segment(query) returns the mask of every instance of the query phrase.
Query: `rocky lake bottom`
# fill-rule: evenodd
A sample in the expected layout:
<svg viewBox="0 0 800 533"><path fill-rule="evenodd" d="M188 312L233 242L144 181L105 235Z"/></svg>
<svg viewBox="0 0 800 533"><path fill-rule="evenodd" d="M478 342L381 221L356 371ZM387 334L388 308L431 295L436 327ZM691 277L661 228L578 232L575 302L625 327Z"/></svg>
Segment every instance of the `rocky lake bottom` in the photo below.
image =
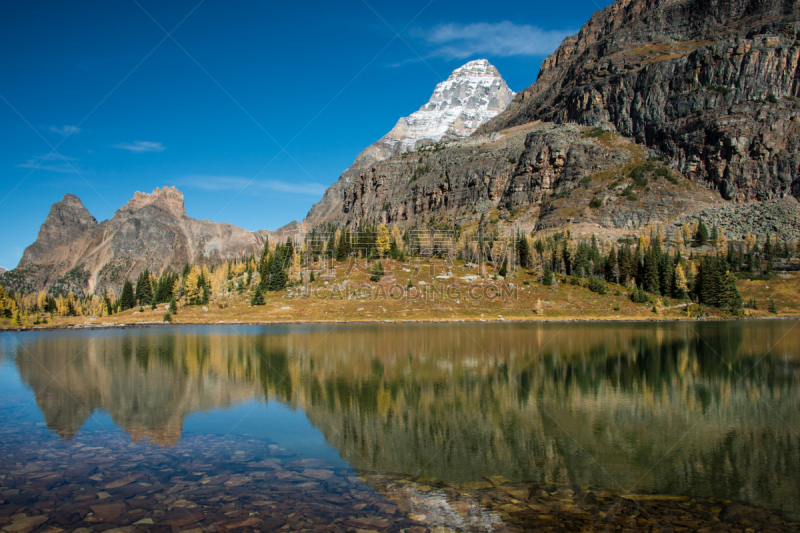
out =
<svg viewBox="0 0 800 533"><path fill-rule="evenodd" d="M777 510L751 504L683 496L631 493L594 487L513 482L501 476L487 476L486 480L459 484L412 476L340 469L325 460L306 458L261 440L219 435L192 435L170 449L104 431L87 432L65 444L48 436L46 428L34 426L17 435L2 434L0 477L0 529L12 533L75 531L151 532L310 531L406 531L410 533L462 531L664 531L798 531L800 521Z"/></svg>

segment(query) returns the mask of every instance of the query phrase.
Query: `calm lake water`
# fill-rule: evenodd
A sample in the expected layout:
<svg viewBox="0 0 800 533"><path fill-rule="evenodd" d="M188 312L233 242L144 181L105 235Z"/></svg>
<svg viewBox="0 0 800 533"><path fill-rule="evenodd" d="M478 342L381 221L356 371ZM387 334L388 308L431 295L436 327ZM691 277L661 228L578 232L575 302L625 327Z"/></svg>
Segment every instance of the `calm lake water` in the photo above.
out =
<svg viewBox="0 0 800 533"><path fill-rule="evenodd" d="M776 517L733 505L729 500L783 510L781 521L800 515L800 328L792 321L734 323L500 324L183 327L99 331L0 333L0 524L22 532L56 527L75 530L167 531L197 528L208 531L398 529L436 526L478 531L528 529L553 519L566 529L637 517L642 527L705 516L740 526ZM619 502L632 508L623 514Z"/></svg>

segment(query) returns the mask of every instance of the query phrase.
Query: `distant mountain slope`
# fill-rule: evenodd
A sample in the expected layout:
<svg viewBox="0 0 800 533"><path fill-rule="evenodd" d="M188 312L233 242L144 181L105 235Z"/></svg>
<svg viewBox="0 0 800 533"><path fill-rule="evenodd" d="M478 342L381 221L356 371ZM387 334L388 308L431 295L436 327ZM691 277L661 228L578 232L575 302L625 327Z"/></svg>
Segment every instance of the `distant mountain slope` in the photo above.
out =
<svg viewBox="0 0 800 533"><path fill-rule="evenodd" d="M111 219L98 223L76 196L69 194L52 206L49 215L41 226L37 240L25 250L17 268L3 275L3 282L18 290L31 291L56 287L65 291L71 290L77 293L100 293L107 288L118 289L126 277L134 279L146 268L158 274L168 267L178 272L186 262L199 263L212 262L249 252L259 253L269 232L251 232L230 224L194 219L186 215L183 194L173 187L165 187L150 194L137 192L131 200L117 211Z"/></svg>
<svg viewBox="0 0 800 533"><path fill-rule="evenodd" d="M400 155L404 152L439 142L467 137L480 126L505 109L515 94L507 85L497 69L486 60L473 60L454 70L446 80L438 84L428 102L410 116L400 118L392 130L357 156L356 160L326 192L322 200L313 206L304 221L304 226L308 228L330 221L340 214L344 190L355 181L360 173L376 162Z"/></svg>
<svg viewBox="0 0 800 533"><path fill-rule="evenodd" d="M800 195L800 115L797 98L800 93L800 3L796 0L619 0L593 16L574 37L569 38L543 62L537 82L518 94L506 110L481 128L481 133L495 132L537 120L611 128L667 155L684 174L711 183L724 198L742 201Z"/></svg>

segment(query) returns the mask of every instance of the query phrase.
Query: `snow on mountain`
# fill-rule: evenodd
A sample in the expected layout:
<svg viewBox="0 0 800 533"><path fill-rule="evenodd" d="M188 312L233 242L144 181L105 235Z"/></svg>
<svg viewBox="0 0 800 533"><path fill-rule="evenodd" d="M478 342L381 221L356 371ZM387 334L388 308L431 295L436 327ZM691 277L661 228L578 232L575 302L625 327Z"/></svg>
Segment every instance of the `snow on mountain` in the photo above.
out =
<svg viewBox="0 0 800 533"><path fill-rule="evenodd" d="M448 78L437 85L429 101L417 111L406 117L400 118L394 128L385 136L359 154L352 166L345 170L337 182L327 189L322 199L312 207L302 225L306 229L331 220L340 214L344 192L357 179L359 174L375 162L396 156L427 144L467 137L476 131L478 127L502 112L516 95L507 85L496 68L484 59L471 61L454 70Z"/></svg>
<svg viewBox="0 0 800 533"><path fill-rule="evenodd" d="M496 68L484 59L469 62L453 71L447 79L437 85L429 101L418 110L407 117L400 118L394 128L385 136L360 154L356 163L367 164L398 155L426 144L466 137L472 134L478 127L503 111L513 98L515 94L508 86Z"/></svg>

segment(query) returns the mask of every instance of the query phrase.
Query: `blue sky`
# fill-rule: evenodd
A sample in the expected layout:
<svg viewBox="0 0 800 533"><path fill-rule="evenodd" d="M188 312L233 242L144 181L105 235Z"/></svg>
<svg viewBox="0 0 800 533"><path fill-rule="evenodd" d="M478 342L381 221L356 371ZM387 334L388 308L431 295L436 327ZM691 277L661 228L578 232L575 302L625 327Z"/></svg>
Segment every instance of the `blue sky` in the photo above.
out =
<svg viewBox="0 0 800 533"><path fill-rule="evenodd" d="M415 112L452 70L472 59L489 58L516 92L533 83L543 58L609 0L575 0L489 4L485 2L434 0L395 2L310 2L99 0L73 2L8 0L0 8L0 122L4 143L0 155L0 264L12 269L35 237L51 206L66 193L75 193L98 220L108 219L138 190L148 192L158 186L175 185L184 193L189 216L235 224L248 229L274 229L294 219L300 220L360 151L389 131L399 117Z"/></svg>

